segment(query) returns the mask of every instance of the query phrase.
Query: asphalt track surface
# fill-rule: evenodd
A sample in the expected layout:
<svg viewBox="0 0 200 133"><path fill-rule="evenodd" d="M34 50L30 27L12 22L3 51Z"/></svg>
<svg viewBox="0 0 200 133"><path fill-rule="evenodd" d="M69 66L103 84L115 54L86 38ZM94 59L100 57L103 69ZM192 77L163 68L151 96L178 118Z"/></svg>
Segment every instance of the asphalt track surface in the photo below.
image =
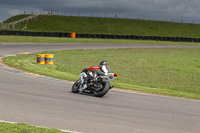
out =
<svg viewBox="0 0 200 133"><path fill-rule="evenodd" d="M65 81L48 78L37 76L33 76L23 72L5 69L5 65L0 64L0 120L31 124L32 125L67 130L88 133L167 133L200 133L200 101L169 97L135 93L112 90L103 98L99 98L89 95L71 93L72 83ZM0 57L3 55L18 54L24 52L35 52L53 50L76 49L88 49L121 48L125 47L128 48L172 48L176 47L199 48L198 46L168 46L127 44L74 44L0 44Z"/></svg>

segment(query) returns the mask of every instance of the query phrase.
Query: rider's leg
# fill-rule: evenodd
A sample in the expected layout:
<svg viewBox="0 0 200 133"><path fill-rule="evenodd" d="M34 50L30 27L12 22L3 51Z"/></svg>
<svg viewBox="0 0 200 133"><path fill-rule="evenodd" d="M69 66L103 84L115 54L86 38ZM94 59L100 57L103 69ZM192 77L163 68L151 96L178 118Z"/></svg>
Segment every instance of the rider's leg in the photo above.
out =
<svg viewBox="0 0 200 133"><path fill-rule="evenodd" d="M84 80L83 84L82 82L82 88L81 86L80 91L82 91L87 88L88 84L88 79L90 78L86 77Z"/></svg>

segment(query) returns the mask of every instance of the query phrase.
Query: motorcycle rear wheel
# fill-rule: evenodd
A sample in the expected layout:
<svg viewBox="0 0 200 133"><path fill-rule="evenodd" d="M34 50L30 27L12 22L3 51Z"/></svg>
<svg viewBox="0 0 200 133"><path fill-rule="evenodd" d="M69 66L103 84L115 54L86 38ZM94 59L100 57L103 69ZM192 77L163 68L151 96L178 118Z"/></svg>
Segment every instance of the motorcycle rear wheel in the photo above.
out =
<svg viewBox="0 0 200 133"><path fill-rule="evenodd" d="M106 93L107 95L107 93L109 90L109 83L103 82L102 81L103 88L100 90L94 90L93 94L94 92L94 96L99 97L103 97Z"/></svg>

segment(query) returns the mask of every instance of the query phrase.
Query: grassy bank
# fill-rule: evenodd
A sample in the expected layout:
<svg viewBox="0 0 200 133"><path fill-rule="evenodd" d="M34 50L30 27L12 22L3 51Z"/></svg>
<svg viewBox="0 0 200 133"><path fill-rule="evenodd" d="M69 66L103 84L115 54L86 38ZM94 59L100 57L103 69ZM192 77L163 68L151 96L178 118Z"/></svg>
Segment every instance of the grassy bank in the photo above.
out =
<svg viewBox="0 0 200 133"><path fill-rule="evenodd" d="M116 44L151 44L168 45L187 45L200 46L200 43L188 42L177 42L161 41L143 40L134 40L116 39L95 39L79 38L73 39L69 38L65 38L47 37L38 37L20 36L0 36L0 43L98 43L109 44L107 43Z"/></svg>
<svg viewBox="0 0 200 133"><path fill-rule="evenodd" d="M12 124L4 123L0 122L0 132L3 133L65 133L67 132L63 132L59 130L53 129L41 128L33 126L32 126L25 124L21 123L17 124Z"/></svg>
<svg viewBox="0 0 200 133"><path fill-rule="evenodd" d="M90 17L83 17L61 16L44 16L43 18L36 21L29 22L28 25L28 30L31 31L37 31L58 32L68 32L68 33L72 32L88 34L104 34L125 35L130 35L149 36L153 36L174 37L183 37L200 38L200 25L198 24L188 24L176 23L160 21L137 20L131 19L106 18ZM25 17L28 15L18 15L20 16L15 16L7 20L6 22L10 22L18 19L19 18ZM24 26L25 25L17 26L17 30L21 30Z"/></svg>
<svg viewBox="0 0 200 133"><path fill-rule="evenodd" d="M29 16L31 15L17 15L15 16L14 16L4 21L4 23L10 23L18 20Z"/></svg>
<svg viewBox="0 0 200 133"><path fill-rule="evenodd" d="M120 88L156 94L160 94L180 97L196 99L200 99L200 85L199 81L200 77L200 69L199 60L200 54L199 49L187 49L183 48L163 49L152 49L148 48L142 49L118 49L96 50L69 50L63 51L41 52L45 54L49 53L54 54L55 58L55 65L40 65L36 63L36 54L24 55L19 55L15 57L9 57L4 59L5 63L23 70L41 74L56 78L74 81L78 79L78 76L82 68L85 68L91 66L98 65L98 62L104 59L107 60L112 71L118 74L118 78L112 83L116 86L114 87Z"/></svg>

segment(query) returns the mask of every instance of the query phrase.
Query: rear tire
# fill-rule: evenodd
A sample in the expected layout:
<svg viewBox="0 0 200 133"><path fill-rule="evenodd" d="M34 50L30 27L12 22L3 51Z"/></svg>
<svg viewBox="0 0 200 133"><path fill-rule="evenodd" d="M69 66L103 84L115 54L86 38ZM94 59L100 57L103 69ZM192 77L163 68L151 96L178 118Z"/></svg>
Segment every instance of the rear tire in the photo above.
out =
<svg viewBox="0 0 200 133"><path fill-rule="evenodd" d="M94 92L94 96L99 97L103 97L106 93L107 95L107 91L108 92L110 87L109 84L110 83L102 82L103 86L103 89L98 91L96 90L94 90L93 94Z"/></svg>
<svg viewBox="0 0 200 133"><path fill-rule="evenodd" d="M79 92L80 84L81 86L80 80L79 80L75 82L72 87L72 92L74 93L78 93Z"/></svg>

